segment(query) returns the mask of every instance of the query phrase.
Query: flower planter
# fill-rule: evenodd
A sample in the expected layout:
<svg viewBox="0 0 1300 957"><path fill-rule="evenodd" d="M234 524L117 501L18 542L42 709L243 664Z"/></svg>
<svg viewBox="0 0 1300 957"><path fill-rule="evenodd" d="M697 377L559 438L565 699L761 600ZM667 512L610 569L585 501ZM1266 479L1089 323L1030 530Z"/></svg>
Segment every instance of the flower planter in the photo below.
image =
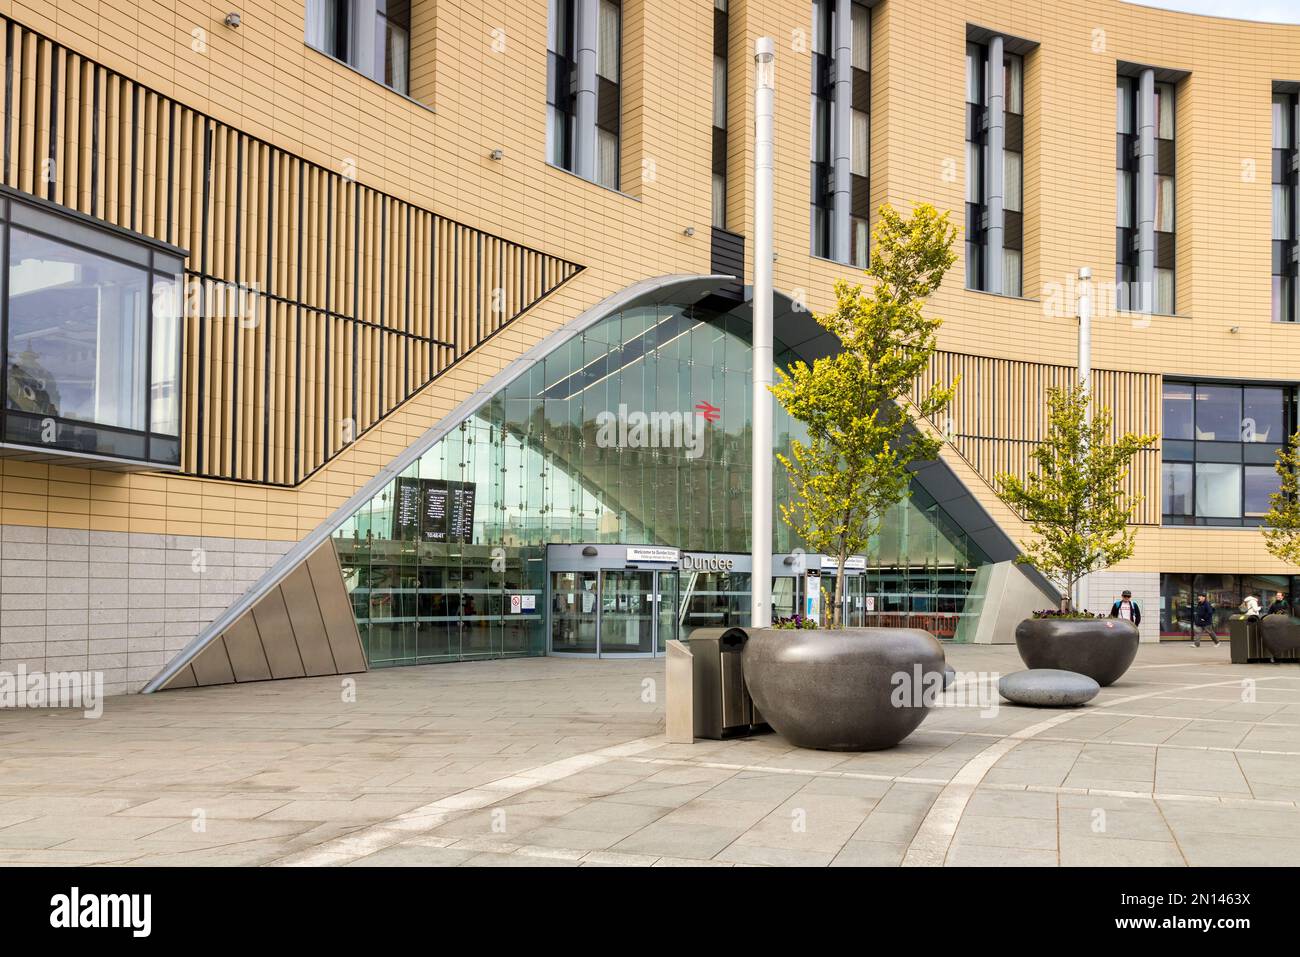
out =
<svg viewBox="0 0 1300 957"><path fill-rule="evenodd" d="M919 629L889 628L860 628L837 630L752 629L742 657L745 680L756 708L775 731L795 746L827 750L865 751L893 747L916 729L927 713L926 704L943 687L944 649L932 635Z"/></svg>
<svg viewBox="0 0 1300 957"><path fill-rule="evenodd" d="M1260 619L1257 626L1259 630L1260 639L1265 648L1272 657L1284 656L1300 651L1300 619L1283 614L1270 614Z"/></svg>
<svg viewBox="0 0 1300 957"><path fill-rule="evenodd" d="M1139 635L1137 627L1128 621L1120 619L1078 619L1046 618L1022 620L1018 625L1015 634L1017 648L1024 663L1031 669L1055 669L1087 675L1104 687L1113 683L1130 667L1138 651Z"/></svg>

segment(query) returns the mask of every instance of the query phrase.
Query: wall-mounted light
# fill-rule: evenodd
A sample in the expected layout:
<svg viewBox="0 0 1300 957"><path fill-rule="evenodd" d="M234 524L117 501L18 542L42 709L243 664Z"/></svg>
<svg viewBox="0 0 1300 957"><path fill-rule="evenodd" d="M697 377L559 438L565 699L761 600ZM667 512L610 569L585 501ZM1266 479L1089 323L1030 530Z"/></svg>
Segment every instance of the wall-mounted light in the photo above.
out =
<svg viewBox="0 0 1300 957"><path fill-rule="evenodd" d="M489 158L494 161L501 161L504 157L504 153L501 148L497 148L490 151Z"/></svg>
<svg viewBox="0 0 1300 957"><path fill-rule="evenodd" d="M231 28L238 28L241 23L241 15L237 12L230 12L225 15L224 20L225 25Z"/></svg>
<svg viewBox="0 0 1300 957"><path fill-rule="evenodd" d="M1232 326L1229 331L1233 334L1236 334L1240 332L1240 326Z"/></svg>
<svg viewBox="0 0 1300 957"><path fill-rule="evenodd" d="M584 557L596 557L598 554L598 549L594 546L588 545L583 548L582 553Z"/></svg>
<svg viewBox="0 0 1300 957"><path fill-rule="evenodd" d="M683 235L687 237L693 237L695 234L695 226L688 226L683 229Z"/></svg>

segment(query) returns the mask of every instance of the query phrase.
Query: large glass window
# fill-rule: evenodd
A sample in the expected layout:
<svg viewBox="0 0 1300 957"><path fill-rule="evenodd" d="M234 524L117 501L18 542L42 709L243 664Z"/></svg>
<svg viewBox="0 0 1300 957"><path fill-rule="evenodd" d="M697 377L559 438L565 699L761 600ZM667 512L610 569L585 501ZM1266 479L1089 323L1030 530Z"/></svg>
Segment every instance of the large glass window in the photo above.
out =
<svg viewBox="0 0 1300 957"><path fill-rule="evenodd" d="M620 611L619 596L645 595L644 590L608 589L595 576L554 570L547 580L546 544L664 545L701 552L742 553L749 551L750 403L751 350L746 317L695 306L667 304L627 309L602 319L538 360L425 452L337 529L334 536L371 666L545 653L548 633L557 651L593 652L595 635L588 624L603 600L605 613ZM912 612L961 614L976 568L987 560L946 513L920 490L891 510L870 550L870 568L916 592ZM737 574L682 575L674 614L682 630L745 620L747 579ZM777 407L775 425L778 447L786 448L801 428ZM804 545L783 524L773 530L773 552L787 553ZM773 499L787 501L790 494L783 472L777 472ZM644 651L644 600L635 624L636 647ZM777 362L789 362L792 355L778 346Z"/></svg>
<svg viewBox="0 0 1300 957"><path fill-rule="evenodd" d="M99 456L177 464L179 455L180 389L180 259L117 231L106 231L46 208L11 199L0 201L7 214L0 218L8 258L7 293L4 303L5 393L3 440L8 443Z"/></svg>
<svg viewBox="0 0 1300 957"><path fill-rule="evenodd" d="M1193 427L1193 400L1196 387L1191 384L1166 381L1163 385L1162 407L1163 423L1163 434L1165 439L1190 440L1194 438Z"/></svg>
<svg viewBox="0 0 1300 957"><path fill-rule="evenodd" d="M1197 462L1195 483L1196 505L1195 513L1198 518L1238 518L1241 514L1241 465Z"/></svg>
<svg viewBox="0 0 1300 957"><path fill-rule="evenodd" d="M1269 495L1277 490L1278 480L1272 464L1289 431L1294 389L1275 386L1242 386L1207 383L1167 382L1163 386L1163 462L1162 497L1165 524L1245 525L1260 524L1269 507Z"/></svg>
<svg viewBox="0 0 1300 957"><path fill-rule="evenodd" d="M1239 387L1227 386L1197 385L1196 390L1196 413L1195 426L1197 440L1235 442L1240 440L1242 421L1242 391Z"/></svg>

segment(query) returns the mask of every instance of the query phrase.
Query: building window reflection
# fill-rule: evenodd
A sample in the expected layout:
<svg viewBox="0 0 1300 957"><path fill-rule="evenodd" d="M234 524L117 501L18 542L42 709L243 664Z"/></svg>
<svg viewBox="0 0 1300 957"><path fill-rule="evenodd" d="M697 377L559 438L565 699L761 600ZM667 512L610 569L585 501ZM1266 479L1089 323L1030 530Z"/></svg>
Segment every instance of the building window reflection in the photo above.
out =
<svg viewBox="0 0 1300 957"><path fill-rule="evenodd" d="M1166 381L1163 386L1163 416L1162 511L1164 524L1237 525L1260 525L1280 484L1272 464L1294 425L1295 388L1276 386L1254 386Z"/></svg>
<svg viewBox="0 0 1300 957"><path fill-rule="evenodd" d="M54 453L67 453L169 466L179 464L182 253L41 204L0 195L0 238L7 252L7 285L3 303L4 377L3 443Z"/></svg>

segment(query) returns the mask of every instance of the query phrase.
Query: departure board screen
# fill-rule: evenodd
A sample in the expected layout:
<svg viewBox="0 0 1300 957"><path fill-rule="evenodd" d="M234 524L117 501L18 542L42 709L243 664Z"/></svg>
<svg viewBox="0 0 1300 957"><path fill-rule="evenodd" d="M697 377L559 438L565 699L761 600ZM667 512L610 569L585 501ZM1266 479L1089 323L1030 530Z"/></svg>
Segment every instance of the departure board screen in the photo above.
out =
<svg viewBox="0 0 1300 957"><path fill-rule="evenodd" d="M475 483L435 479L423 479L403 477L396 480L392 535L394 539L411 541L416 540L433 543L472 543L473 529L475 497Z"/></svg>

